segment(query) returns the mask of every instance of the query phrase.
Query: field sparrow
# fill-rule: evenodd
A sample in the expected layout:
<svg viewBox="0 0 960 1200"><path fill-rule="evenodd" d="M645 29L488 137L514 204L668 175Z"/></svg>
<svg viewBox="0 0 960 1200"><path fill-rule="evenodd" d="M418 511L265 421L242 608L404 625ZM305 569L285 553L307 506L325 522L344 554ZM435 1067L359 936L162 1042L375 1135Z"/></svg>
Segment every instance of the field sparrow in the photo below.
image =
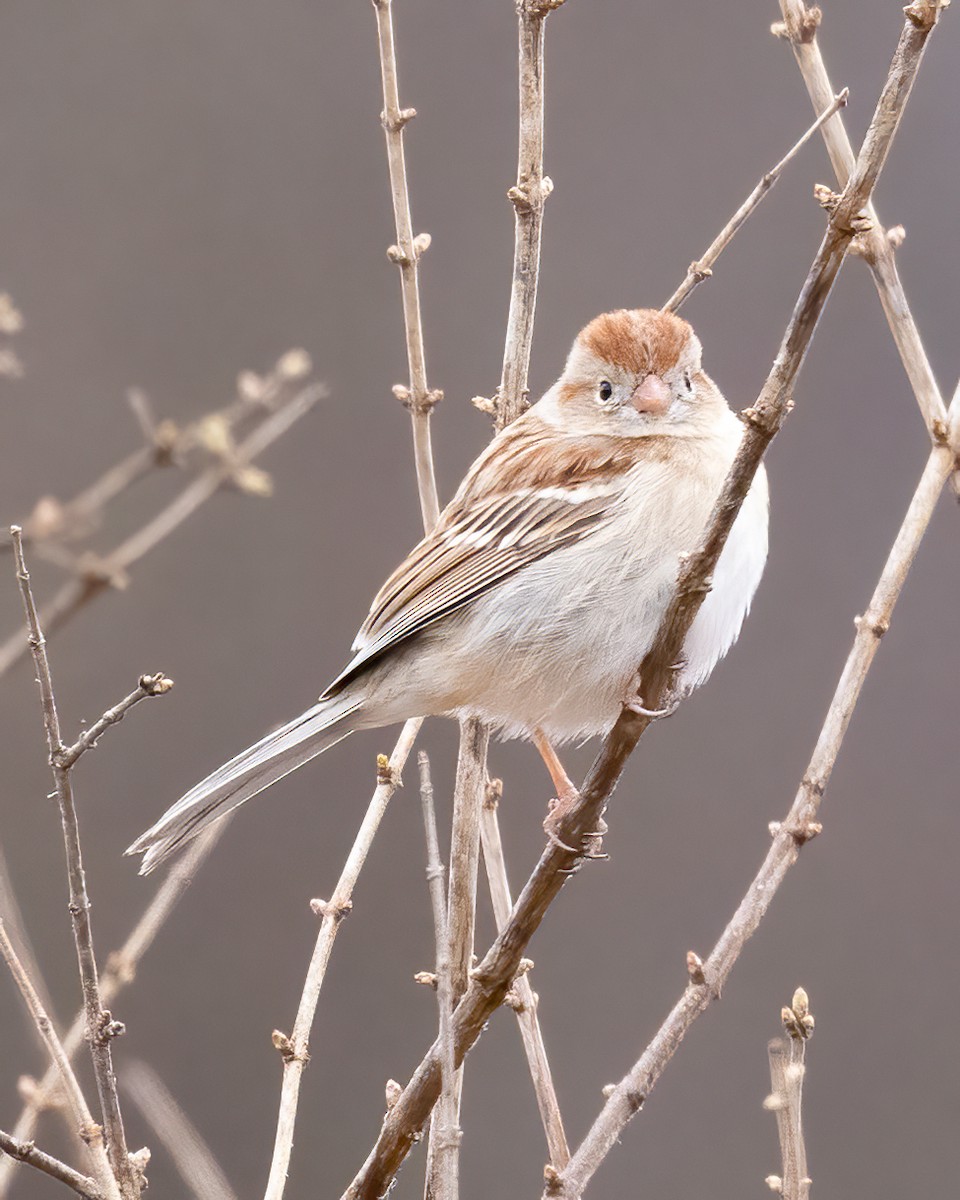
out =
<svg viewBox="0 0 960 1200"><path fill-rule="evenodd" d="M129 848L144 855L141 871L146 873L210 823L354 731L425 715L479 716L508 736L534 739L559 787L568 786L551 744L607 732L627 700L637 698L637 671L673 593L680 554L695 547L740 442L742 426L701 366L701 344L685 320L656 310L621 310L596 317L577 336L559 381L527 412L494 439L472 467L433 531L420 542L380 589L354 644L355 655L314 706L235 757L193 788ZM686 638L680 694L702 684L738 636L761 576L767 552L768 493L762 466L731 531L708 594Z"/></svg>

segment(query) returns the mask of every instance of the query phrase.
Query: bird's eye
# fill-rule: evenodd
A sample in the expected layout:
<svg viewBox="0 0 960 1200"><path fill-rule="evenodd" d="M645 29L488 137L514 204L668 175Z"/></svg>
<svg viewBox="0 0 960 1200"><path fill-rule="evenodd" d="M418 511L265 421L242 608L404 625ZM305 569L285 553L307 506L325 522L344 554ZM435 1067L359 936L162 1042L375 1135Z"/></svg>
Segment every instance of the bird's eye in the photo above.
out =
<svg viewBox="0 0 960 1200"><path fill-rule="evenodd" d="M684 385L688 394L693 392L693 385L690 371L684 371L683 378Z"/></svg>
<svg viewBox="0 0 960 1200"><path fill-rule="evenodd" d="M600 402L605 402L609 401L613 394L613 389L611 383L604 379L600 384L598 394Z"/></svg>

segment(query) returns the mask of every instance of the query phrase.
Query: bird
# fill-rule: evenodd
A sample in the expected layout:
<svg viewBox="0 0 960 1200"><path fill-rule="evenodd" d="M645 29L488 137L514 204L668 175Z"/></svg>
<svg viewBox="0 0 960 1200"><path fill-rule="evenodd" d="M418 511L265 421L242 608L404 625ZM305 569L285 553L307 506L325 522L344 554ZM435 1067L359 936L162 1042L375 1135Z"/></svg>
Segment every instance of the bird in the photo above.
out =
<svg viewBox="0 0 960 1200"><path fill-rule="evenodd" d="M619 309L596 316L577 335L558 381L481 452L437 522L382 585L354 642L352 659L312 706L237 755L192 788L127 849L143 856L140 873L148 873L214 821L355 731L394 724L415 716L479 717L506 738L526 737L537 745L561 797L571 788L554 747L606 733L628 701L643 706L638 670L674 593L680 560L697 545L742 439L743 426L701 364L702 346L691 326L679 316L657 309ZM674 695L684 696L703 683L738 637L762 575L768 548L768 484L760 465L713 573L712 585L686 637Z"/></svg>

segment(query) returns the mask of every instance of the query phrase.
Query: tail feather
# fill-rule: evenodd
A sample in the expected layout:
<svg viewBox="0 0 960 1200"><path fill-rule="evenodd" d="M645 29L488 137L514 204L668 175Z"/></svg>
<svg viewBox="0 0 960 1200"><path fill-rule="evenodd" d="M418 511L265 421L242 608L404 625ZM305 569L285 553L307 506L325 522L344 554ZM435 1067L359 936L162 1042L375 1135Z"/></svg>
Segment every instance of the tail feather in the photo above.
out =
<svg viewBox="0 0 960 1200"><path fill-rule="evenodd" d="M360 708L360 702L350 703L322 701L282 727L269 734L216 770L190 790L126 850L126 854L144 854L139 874L147 874L206 827L270 785L321 753L353 731L349 718Z"/></svg>

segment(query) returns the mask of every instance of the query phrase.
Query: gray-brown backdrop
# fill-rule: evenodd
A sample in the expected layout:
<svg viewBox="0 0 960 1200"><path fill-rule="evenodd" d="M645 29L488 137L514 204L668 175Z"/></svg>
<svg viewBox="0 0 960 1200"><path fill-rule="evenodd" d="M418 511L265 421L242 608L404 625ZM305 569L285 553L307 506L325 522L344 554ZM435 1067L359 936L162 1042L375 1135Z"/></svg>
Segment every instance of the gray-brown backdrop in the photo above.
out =
<svg viewBox="0 0 960 1200"><path fill-rule="evenodd" d="M123 390L141 384L161 412L183 420L230 397L238 368L266 369L291 344L308 348L331 397L265 460L277 483L268 503L223 494L137 569L129 591L100 598L51 644L66 731L123 695L139 672L163 667L178 683L172 695L133 714L77 772L98 946L115 946L150 891L121 848L199 775L311 700L341 663L374 588L419 534L407 418L389 388L406 375L397 278L383 251L394 240L382 135L374 15L364 0L203 0L180 4L8 0L0 13L0 281L26 313L24 382L2 386L2 519L20 519L43 492L66 498L137 442ZM805 852L717 1005L700 1023L591 1188L591 1196L756 1196L779 1163L772 1118L759 1107L768 1085L765 1044L796 984L807 986L818 1018L808 1077L806 1122L812 1174L822 1195L949 1194L954 1186L957 1107L957 605L960 510L945 501L934 520L851 729L824 807L825 835ZM772 545L768 571L740 644L704 691L642 742L611 807L608 865L590 865L566 890L530 949L563 1110L575 1141L685 984L684 952L712 946L792 798L854 630L927 454L927 440L864 267L847 265L796 391L796 411L771 453ZM532 392L550 384L579 325L604 308L661 303L750 187L812 118L789 47L769 36L774 0L676 5L575 0L548 22L547 170L557 185L547 209ZM152 1061L199 1124L243 1198L260 1194L272 1144L280 1070L269 1032L290 1027L316 925L306 901L329 893L373 782L373 754L393 744L388 730L354 738L248 807L196 882L116 1009L129 1028L116 1053ZM396 6L402 101L420 110L407 141L415 226L434 235L422 277L429 378L448 394L434 421L439 477L446 498L490 431L468 400L498 380L512 251L512 212L503 195L516 173L514 5L406 0ZM420 817L409 770L361 882L324 986L303 1093L289 1197L338 1196L377 1134L387 1077L405 1080L434 1031L434 996L410 981L432 958ZM948 14L932 45L876 201L886 222L907 225L901 269L941 385L952 391L957 359L956 146L958 15ZM811 186L833 178L819 142L792 169L685 311L702 337L706 366L737 408L751 401L763 379L824 223ZM25 664L2 681L2 837L61 1019L78 1003L59 843L32 672ZM464 1103L463 1195L537 1197L545 1153L512 1014L498 1013L470 1059ZM902 24L900 0L832 0L821 35L835 84L851 86L850 129L862 134ZM547 780L528 746L495 747L511 876L518 885L539 854ZM42 1068L10 980L0 978L0 1126L14 1121L16 1075ZM448 724L425 730L446 821L456 738ZM131 528L176 482L160 477L135 494L110 529ZM150 1195L183 1195L164 1154L156 1153ZM0 581L3 634L17 625L13 573ZM22 1196L54 1195L55 1184L23 1177ZM419 1194L416 1154L397 1195ZM149 1136L131 1112L132 1145ZM42 1142L63 1146L49 1121Z"/></svg>

